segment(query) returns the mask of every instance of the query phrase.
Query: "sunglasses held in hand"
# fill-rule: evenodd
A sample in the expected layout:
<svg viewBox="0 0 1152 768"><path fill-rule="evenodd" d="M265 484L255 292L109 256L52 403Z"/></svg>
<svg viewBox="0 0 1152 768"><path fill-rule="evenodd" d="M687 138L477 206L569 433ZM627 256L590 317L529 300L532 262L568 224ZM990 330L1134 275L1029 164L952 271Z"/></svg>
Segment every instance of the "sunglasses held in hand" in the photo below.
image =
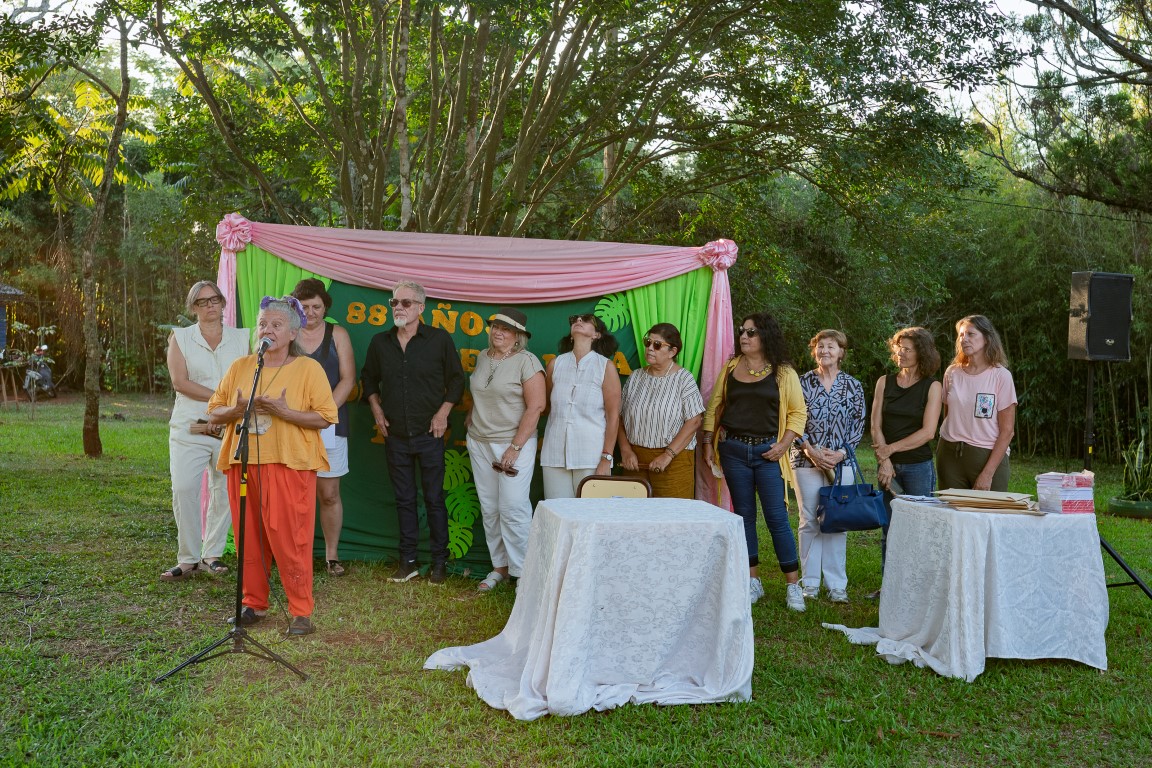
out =
<svg viewBox="0 0 1152 768"><path fill-rule="evenodd" d="M498 462L493 461L492 465L493 469L510 477L514 477L519 474L519 470L514 467L507 468Z"/></svg>

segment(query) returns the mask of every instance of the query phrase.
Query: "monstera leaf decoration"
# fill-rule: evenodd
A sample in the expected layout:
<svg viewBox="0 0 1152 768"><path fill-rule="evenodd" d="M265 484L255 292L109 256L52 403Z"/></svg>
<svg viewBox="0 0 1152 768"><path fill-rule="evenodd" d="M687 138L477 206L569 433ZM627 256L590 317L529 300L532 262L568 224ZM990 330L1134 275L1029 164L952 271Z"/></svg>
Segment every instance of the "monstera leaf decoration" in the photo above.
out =
<svg viewBox="0 0 1152 768"><path fill-rule="evenodd" d="M629 324L629 316L626 298L624 293L615 293L603 297L597 304L595 308L595 315L600 318L611 333L615 333Z"/></svg>

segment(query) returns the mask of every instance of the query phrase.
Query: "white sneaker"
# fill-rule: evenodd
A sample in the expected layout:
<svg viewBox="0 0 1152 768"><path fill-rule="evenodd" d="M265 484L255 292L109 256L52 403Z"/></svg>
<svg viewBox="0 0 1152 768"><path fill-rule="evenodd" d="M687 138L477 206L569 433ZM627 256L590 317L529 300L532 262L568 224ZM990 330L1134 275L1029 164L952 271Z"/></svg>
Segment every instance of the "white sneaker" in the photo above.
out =
<svg viewBox="0 0 1152 768"><path fill-rule="evenodd" d="M847 593L845 589L829 589L829 600L834 603L848 603L849 601Z"/></svg>
<svg viewBox="0 0 1152 768"><path fill-rule="evenodd" d="M750 577L750 603L754 604L762 597L764 596L764 592L762 584L758 577Z"/></svg>
<svg viewBox="0 0 1152 768"><path fill-rule="evenodd" d="M817 599L819 592L819 586L803 586L802 591L804 599Z"/></svg>
<svg viewBox="0 0 1152 768"><path fill-rule="evenodd" d="M788 608L797 612L804 612L806 609L803 591L799 583L787 584L786 591L786 603Z"/></svg>

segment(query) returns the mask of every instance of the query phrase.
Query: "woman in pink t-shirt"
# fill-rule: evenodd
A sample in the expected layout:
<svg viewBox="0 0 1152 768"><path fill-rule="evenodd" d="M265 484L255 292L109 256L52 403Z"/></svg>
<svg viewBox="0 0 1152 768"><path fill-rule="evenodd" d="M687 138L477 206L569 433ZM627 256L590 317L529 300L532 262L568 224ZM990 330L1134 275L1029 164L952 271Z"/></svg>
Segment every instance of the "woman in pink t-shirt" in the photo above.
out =
<svg viewBox="0 0 1152 768"><path fill-rule="evenodd" d="M956 356L944 375L943 411L944 415L936 456L939 488L1007 491L1009 479L1009 446L1014 433L1017 399L1012 376L1006 367L1007 359L1000 337L991 322L981 314L962 318L957 324Z"/></svg>

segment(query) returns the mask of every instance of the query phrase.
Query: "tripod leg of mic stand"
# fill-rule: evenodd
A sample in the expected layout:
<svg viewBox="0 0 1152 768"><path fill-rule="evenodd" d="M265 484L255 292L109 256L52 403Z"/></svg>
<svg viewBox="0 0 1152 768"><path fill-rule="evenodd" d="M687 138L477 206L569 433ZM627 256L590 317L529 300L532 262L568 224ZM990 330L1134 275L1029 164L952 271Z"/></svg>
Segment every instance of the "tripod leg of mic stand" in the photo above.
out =
<svg viewBox="0 0 1152 768"><path fill-rule="evenodd" d="M1107 541L1101 536L1100 541L1102 547L1120 566L1132 580L1131 582L1108 584L1108 588L1134 585L1139 586L1149 599L1152 599L1152 590L1131 568Z"/></svg>
<svg viewBox="0 0 1152 768"><path fill-rule="evenodd" d="M235 627L226 635L169 671L153 679L153 683L159 683L191 665L207 661L222 655L241 653L281 664L304 680L308 679L307 675L285 659L255 639L242 627ZM217 651L216 649L231 641L233 647ZM255 646L259 651L251 650L248 645Z"/></svg>

